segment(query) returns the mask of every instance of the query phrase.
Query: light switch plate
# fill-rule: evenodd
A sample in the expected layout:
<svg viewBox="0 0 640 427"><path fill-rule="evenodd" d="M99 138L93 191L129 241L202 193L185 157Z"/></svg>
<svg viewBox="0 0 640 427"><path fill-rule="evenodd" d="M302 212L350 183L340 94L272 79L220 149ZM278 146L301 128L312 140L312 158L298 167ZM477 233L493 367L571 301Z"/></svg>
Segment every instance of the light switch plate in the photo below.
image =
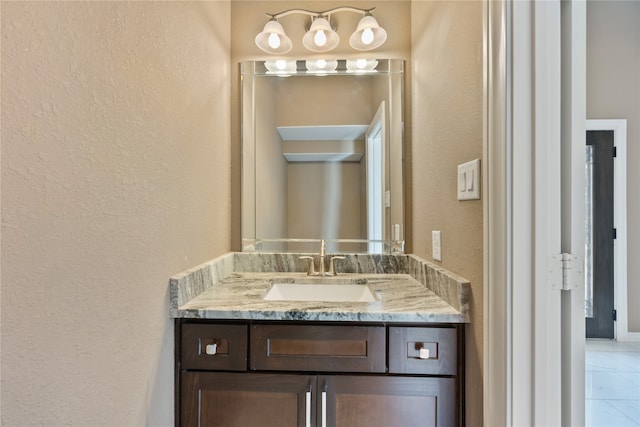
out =
<svg viewBox="0 0 640 427"><path fill-rule="evenodd" d="M476 200L480 199L480 159L476 159L466 163L458 165L458 169L457 174L458 178L457 193L458 200Z"/></svg>
<svg viewBox="0 0 640 427"><path fill-rule="evenodd" d="M442 261L441 250L441 231L432 231L432 255L433 259L438 261Z"/></svg>

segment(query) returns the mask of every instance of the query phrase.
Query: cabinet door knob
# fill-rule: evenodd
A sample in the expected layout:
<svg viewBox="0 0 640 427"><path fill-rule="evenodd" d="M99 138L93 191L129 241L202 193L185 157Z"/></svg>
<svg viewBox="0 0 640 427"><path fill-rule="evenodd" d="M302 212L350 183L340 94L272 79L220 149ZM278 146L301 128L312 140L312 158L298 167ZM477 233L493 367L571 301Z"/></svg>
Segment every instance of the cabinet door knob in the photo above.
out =
<svg viewBox="0 0 640 427"><path fill-rule="evenodd" d="M421 348L419 351L419 358L422 359L429 359L430 357L430 353L428 348Z"/></svg>
<svg viewBox="0 0 640 427"><path fill-rule="evenodd" d="M208 355L216 355L217 351L217 344L215 343L211 344L206 345L205 352Z"/></svg>

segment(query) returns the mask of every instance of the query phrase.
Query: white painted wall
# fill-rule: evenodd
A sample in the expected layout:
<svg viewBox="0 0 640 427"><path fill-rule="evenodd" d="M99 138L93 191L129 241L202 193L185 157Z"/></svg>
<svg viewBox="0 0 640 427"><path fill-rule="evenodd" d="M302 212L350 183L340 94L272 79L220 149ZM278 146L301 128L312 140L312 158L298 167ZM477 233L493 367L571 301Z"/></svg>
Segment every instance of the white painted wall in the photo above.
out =
<svg viewBox="0 0 640 427"><path fill-rule="evenodd" d="M640 73L640 1L588 1L587 6L587 119L627 119L627 168L628 268L627 274L628 298L628 328L630 332L640 332L640 281L640 263L633 261L640 259L640 180L640 170L637 166L640 162Z"/></svg>
<svg viewBox="0 0 640 427"><path fill-rule="evenodd" d="M1 2L2 154L2 242L1 303L2 425L156 426L173 424L173 327L168 315L168 277L230 249L230 151L229 82L230 6L228 1L208 2Z"/></svg>

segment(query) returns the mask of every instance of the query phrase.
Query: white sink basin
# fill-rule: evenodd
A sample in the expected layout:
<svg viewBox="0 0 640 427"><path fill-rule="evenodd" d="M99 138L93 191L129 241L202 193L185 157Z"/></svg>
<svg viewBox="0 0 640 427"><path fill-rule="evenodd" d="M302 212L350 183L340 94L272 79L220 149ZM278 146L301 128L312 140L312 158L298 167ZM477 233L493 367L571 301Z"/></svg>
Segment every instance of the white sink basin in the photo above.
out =
<svg viewBox="0 0 640 427"><path fill-rule="evenodd" d="M273 283L263 300L286 301L311 301L334 302L372 302L376 301L375 296L367 285L359 284L308 284L286 283Z"/></svg>

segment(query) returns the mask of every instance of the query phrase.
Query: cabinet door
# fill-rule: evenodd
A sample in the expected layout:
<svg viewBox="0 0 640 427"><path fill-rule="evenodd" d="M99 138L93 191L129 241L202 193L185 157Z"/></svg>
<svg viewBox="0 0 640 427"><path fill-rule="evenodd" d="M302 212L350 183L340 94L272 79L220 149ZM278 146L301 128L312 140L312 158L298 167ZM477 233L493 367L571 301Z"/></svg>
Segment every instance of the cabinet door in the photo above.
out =
<svg viewBox="0 0 640 427"><path fill-rule="evenodd" d="M455 426L457 422L456 417L455 382L454 378L365 376L323 376L318 378L319 395L317 425L324 427L376 427Z"/></svg>
<svg viewBox="0 0 640 427"><path fill-rule="evenodd" d="M315 413L315 403L311 393L315 390L315 377L303 375L280 375L201 372L183 372L181 390L182 390L181 427L201 426L212 427L304 427L310 424L311 413Z"/></svg>

